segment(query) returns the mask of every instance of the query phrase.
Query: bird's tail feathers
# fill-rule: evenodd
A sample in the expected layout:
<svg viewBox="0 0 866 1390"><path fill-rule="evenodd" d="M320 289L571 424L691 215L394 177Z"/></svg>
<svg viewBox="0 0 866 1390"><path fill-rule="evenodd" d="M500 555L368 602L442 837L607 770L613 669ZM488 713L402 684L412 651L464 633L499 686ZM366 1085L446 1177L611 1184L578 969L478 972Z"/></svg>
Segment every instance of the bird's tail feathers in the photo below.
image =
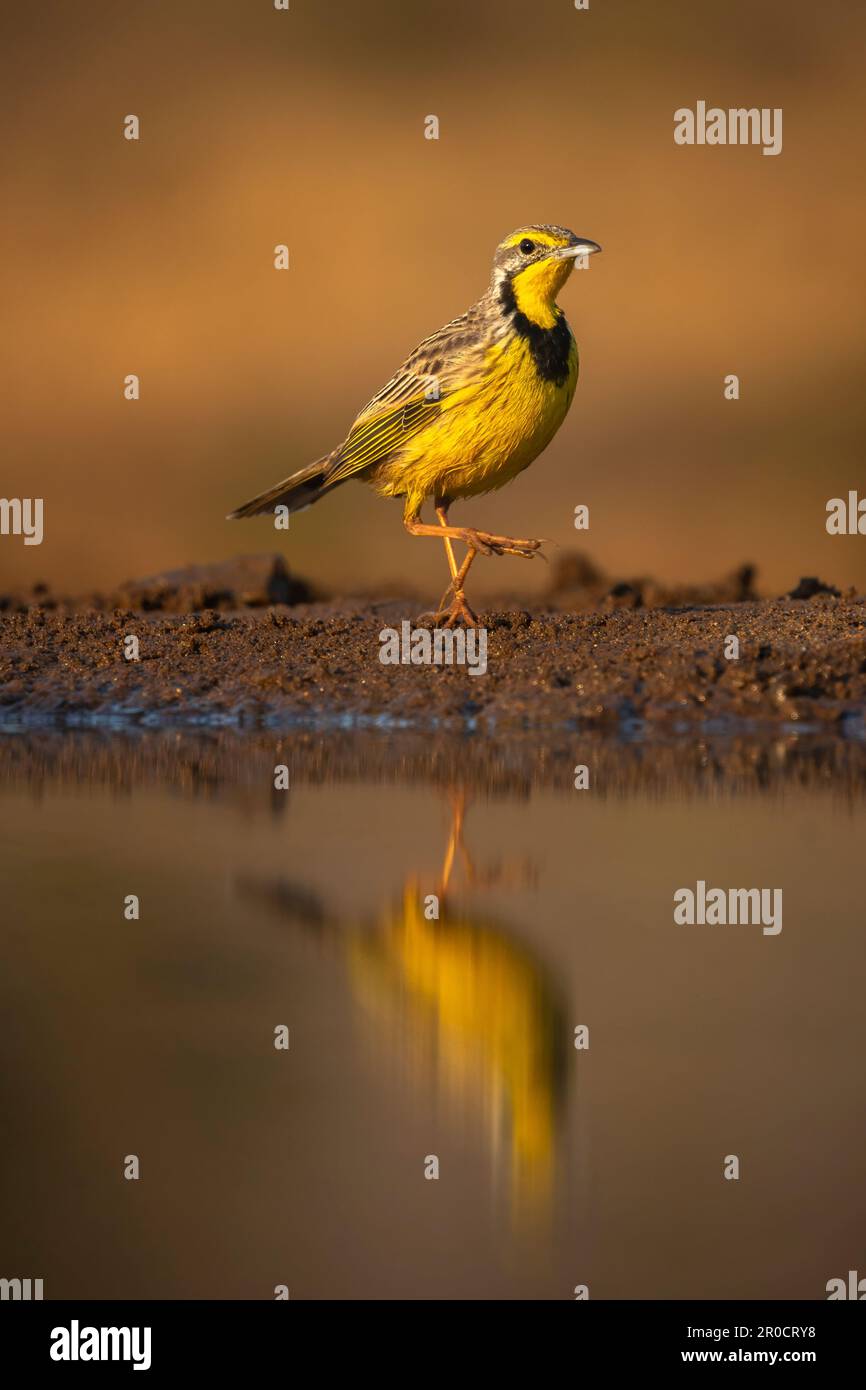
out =
<svg viewBox="0 0 866 1390"><path fill-rule="evenodd" d="M228 515L227 519L241 519L272 512L279 505L286 505L291 513L302 510L316 502L328 488L327 474L338 450L315 461L242 505Z"/></svg>

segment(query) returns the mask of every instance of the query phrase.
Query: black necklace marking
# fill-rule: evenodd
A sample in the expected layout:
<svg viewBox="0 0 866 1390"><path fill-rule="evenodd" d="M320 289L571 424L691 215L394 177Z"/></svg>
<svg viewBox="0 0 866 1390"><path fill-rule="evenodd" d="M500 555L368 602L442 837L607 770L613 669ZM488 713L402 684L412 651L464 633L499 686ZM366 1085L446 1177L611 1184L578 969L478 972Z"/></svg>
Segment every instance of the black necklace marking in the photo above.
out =
<svg viewBox="0 0 866 1390"><path fill-rule="evenodd" d="M557 310L556 323L548 329L533 322L519 309L511 280L505 279L500 290L500 301L504 314L512 316L515 329L527 342L537 371L542 378L559 386L563 386L568 378L573 339L564 315Z"/></svg>

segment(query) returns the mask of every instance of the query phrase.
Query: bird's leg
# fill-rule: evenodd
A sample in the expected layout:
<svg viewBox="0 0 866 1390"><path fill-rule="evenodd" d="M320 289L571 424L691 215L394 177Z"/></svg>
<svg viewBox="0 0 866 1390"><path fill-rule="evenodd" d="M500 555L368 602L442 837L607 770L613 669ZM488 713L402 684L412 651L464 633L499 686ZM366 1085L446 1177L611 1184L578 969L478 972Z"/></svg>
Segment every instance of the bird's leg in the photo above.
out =
<svg viewBox="0 0 866 1390"><path fill-rule="evenodd" d="M444 543L447 555L452 581L456 578L458 568L454 555L452 541L450 536L443 536ZM448 504L436 498L435 511L441 527L447 528Z"/></svg>
<svg viewBox="0 0 866 1390"><path fill-rule="evenodd" d="M436 624L444 617L446 627L451 627L459 618L466 626L477 627L477 619L466 601L463 589L463 583L476 553L475 549L470 543L467 556L459 570L453 553L452 534L455 528L449 528L447 522L448 504L438 497L435 501L435 510L441 529L438 533L442 536L445 546L452 580L444 593L434 617ZM453 595L451 605L446 608L446 604L449 594ZM435 527L429 527L426 533L437 534ZM411 530L410 519L406 517L405 524Z"/></svg>
<svg viewBox="0 0 866 1390"><path fill-rule="evenodd" d="M437 611L433 616L436 623L445 618L444 627L451 627L460 618L466 626L478 627L477 617L467 603L463 587L466 575L477 552L470 548L460 569L456 570L451 582L444 592ZM451 603L447 606L449 595L451 595Z"/></svg>
<svg viewBox="0 0 866 1390"><path fill-rule="evenodd" d="M451 626L459 619L469 626L477 626L477 620L466 602L462 586L476 554L495 555L512 554L531 559L543 544L541 540L513 538L493 535L470 528L455 527L447 525L447 506L437 497L435 504L439 525L435 526L420 522L418 509L405 508L404 526L411 535L437 537L445 541L452 577L451 583L443 598L436 621L442 616L448 592L453 592L453 601L444 626ZM457 570L450 542L455 539L463 541L468 546L468 553L461 567Z"/></svg>
<svg viewBox="0 0 866 1390"><path fill-rule="evenodd" d="M469 626L477 626L477 619L465 600L464 587L465 578L477 551L470 547L462 566L458 569L454 556L451 537L444 537L452 578L441 599L437 612L437 618L446 616L446 627L452 626L459 617ZM447 528L448 503L440 503L438 499L435 509L441 526ZM450 593L453 597L450 608L446 609L446 603Z"/></svg>
<svg viewBox="0 0 866 1390"><path fill-rule="evenodd" d="M446 628L452 627L459 618L463 621L466 626L477 627L478 623L475 615L466 601L464 591L464 584L466 576L477 553L475 549L470 547L462 565L454 577L450 587L453 592L453 600L444 624ZM442 601L447 597L448 589Z"/></svg>
<svg viewBox="0 0 866 1390"><path fill-rule="evenodd" d="M484 555L494 555L513 554L525 558L533 558L543 543L540 539L520 539L495 535L472 528L445 526L436 526L423 523L415 516L404 516L404 526L411 535L436 537L440 539L450 538L462 541L478 553Z"/></svg>
<svg viewBox="0 0 866 1390"><path fill-rule="evenodd" d="M446 589L436 611L436 619L443 615L449 594L453 591L458 572L458 568L454 553L452 540L450 536L443 536L451 577L451 582ZM447 529L448 503L438 498L435 501L435 511L441 527Z"/></svg>

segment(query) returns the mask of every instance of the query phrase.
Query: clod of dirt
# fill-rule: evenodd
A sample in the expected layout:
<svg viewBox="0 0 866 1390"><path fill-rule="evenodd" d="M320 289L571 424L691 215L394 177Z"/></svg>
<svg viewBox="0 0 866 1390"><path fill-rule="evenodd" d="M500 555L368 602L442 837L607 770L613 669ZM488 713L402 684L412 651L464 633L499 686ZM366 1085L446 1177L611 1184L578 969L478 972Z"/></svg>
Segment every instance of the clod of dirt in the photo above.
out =
<svg viewBox="0 0 866 1390"><path fill-rule="evenodd" d="M116 596L117 604L143 611L193 612L205 609L235 609L245 607L260 607L277 604L290 605L310 601L314 595L308 583L290 575L280 554L239 556L222 562L191 566L123 584Z"/></svg>
<svg viewBox="0 0 866 1390"><path fill-rule="evenodd" d="M126 581L113 591L70 598L52 595L45 584L36 584L31 591L15 592L0 596L0 612L25 612L35 607L50 610L80 611L89 609L145 612L190 613L208 609L231 610L279 605L290 606L311 601L317 596L311 585L288 571L281 554L243 555L219 562L181 567L148 578Z"/></svg>
<svg viewBox="0 0 866 1390"><path fill-rule="evenodd" d="M840 597L840 590L833 586L825 584L816 577L801 577L796 587L788 593L787 597L794 599L807 600L817 595L826 594L836 597Z"/></svg>
<svg viewBox="0 0 866 1390"><path fill-rule="evenodd" d="M607 608L653 608L707 604L751 602L757 598L754 582L756 572L754 564L745 563L719 580L693 584L670 585L646 576L615 579L608 575L582 552L571 552L558 556L553 562L551 582L543 597L550 606L560 611L580 611L604 603Z"/></svg>

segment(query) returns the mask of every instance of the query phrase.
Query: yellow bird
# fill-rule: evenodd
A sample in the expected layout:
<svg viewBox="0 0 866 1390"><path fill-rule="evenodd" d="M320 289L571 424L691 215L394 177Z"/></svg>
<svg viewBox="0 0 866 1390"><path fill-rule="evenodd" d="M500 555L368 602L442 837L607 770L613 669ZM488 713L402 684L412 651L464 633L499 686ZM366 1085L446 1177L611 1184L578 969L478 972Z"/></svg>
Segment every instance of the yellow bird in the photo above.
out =
<svg viewBox="0 0 866 1390"><path fill-rule="evenodd" d="M458 619L473 627L478 621L465 600L464 581L475 556L511 554L532 559L542 542L508 537L447 523L450 503L500 488L527 467L548 445L564 419L573 398L578 372L578 354L574 336L555 298L569 277L577 257L589 256L602 248L562 227L536 224L518 229L497 247L490 286L469 310L423 341L358 415L347 437L336 449L230 513L230 520L267 513L281 507L300 511L349 478L364 478L382 497L404 497L404 524L409 534L444 540L451 579L435 619L451 627ZM423 523L420 511L427 500L432 498L439 525ZM466 543L467 555L458 567L452 541Z"/></svg>

